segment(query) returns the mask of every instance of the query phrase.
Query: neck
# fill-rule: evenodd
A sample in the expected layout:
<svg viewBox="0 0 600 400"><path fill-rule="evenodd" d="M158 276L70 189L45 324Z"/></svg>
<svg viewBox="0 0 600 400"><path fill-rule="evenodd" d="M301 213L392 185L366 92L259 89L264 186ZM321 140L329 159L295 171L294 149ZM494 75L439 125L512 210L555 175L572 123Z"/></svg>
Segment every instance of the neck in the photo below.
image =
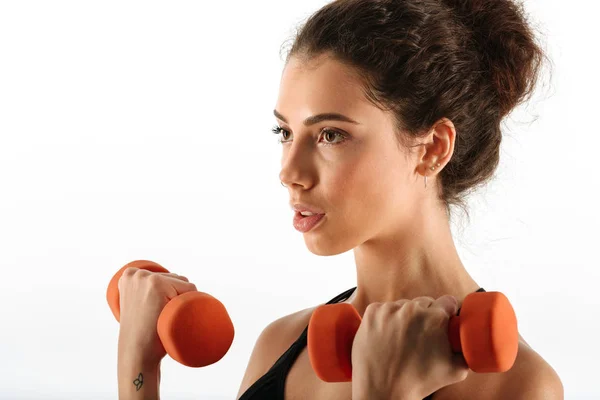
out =
<svg viewBox="0 0 600 400"><path fill-rule="evenodd" d="M413 299L420 296L428 296L435 299L446 294L456 297L460 305L466 296L480 288L466 270L459 257L452 236L445 210L438 208L433 213L430 207L427 212L415 213L405 226L410 226L410 230L398 230L397 227L387 233L382 233L370 239L354 249L357 274L357 288L346 302L352 304L362 317L367 306L373 302L388 302L404 299Z"/></svg>

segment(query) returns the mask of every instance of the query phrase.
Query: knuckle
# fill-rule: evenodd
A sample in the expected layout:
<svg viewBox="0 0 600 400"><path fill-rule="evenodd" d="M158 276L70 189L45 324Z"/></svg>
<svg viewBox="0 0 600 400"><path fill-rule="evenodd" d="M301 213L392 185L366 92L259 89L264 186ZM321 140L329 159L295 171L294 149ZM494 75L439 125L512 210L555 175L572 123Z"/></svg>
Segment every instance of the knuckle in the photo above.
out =
<svg viewBox="0 0 600 400"><path fill-rule="evenodd" d="M133 276L139 269L135 267L129 267L125 269L122 274L122 277L128 278Z"/></svg>
<svg viewBox="0 0 600 400"><path fill-rule="evenodd" d="M130 283L134 278L139 270L138 268L132 267L127 267L129 268L125 269L119 278L117 283L119 290L126 285L129 285L129 281Z"/></svg>
<svg viewBox="0 0 600 400"><path fill-rule="evenodd" d="M365 310L364 317L369 317L373 316L382 305L382 303L378 302L374 302L369 304L368 304Z"/></svg>
<svg viewBox="0 0 600 400"><path fill-rule="evenodd" d="M412 300L412 302L411 302L415 308L421 309L425 309L430 308L433 303L436 300L429 296L421 296Z"/></svg>
<svg viewBox="0 0 600 400"><path fill-rule="evenodd" d="M409 303L410 303L410 300L406 299L402 299L394 302L394 305L395 303L397 309L400 310L404 309L405 306Z"/></svg>
<svg viewBox="0 0 600 400"><path fill-rule="evenodd" d="M150 274L147 279L148 279L149 284L153 287L156 287L162 284L162 276L161 278L160 274Z"/></svg>
<svg viewBox="0 0 600 400"><path fill-rule="evenodd" d="M416 313L421 308L419 302L414 300L407 301L402 308L404 312L412 315Z"/></svg>

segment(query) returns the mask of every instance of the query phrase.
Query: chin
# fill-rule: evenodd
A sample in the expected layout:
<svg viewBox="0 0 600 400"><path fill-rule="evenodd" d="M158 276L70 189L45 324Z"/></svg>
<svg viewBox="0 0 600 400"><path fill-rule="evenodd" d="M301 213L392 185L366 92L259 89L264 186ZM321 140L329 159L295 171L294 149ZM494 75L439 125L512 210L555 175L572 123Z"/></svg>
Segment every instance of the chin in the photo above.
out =
<svg viewBox="0 0 600 400"><path fill-rule="evenodd" d="M357 245L338 239L331 239L320 237L316 234L312 238L309 231L304 237L305 243L309 251L314 254L320 256L332 256L344 253L352 249Z"/></svg>

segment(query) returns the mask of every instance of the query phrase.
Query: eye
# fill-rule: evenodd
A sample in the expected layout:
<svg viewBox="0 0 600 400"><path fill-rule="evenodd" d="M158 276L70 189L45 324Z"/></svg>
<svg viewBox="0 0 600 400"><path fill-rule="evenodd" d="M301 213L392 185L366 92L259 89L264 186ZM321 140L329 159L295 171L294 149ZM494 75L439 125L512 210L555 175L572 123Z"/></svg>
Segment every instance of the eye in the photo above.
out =
<svg viewBox="0 0 600 400"><path fill-rule="evenodd" d="M327 139L327 138L331 138L335 139L336 137L340 137L344 139L345 139L345 135L342 134L333 130L327 129L322 130L322 132L323 133L324 133L323 137ZM334 142L326 141L327 144L336 144L341 142L342 141Z"/></svg>
<svg viewBox="0 0 600 400"><path fill-rule="evenodd" d="M281 133L290 133L286 130L285 130L277 125L276 125L272 128L272 132L276 135L278 135ZM289 140L285 140L279 139L278 142L281 143L287 142Z"/></svg>
<svg viewBox="0 0 600 400"><path fill-rule="evenodd" d="M329 129L324 129L321 131L323 138L327 139L323 142L327 145L335 145L340 143L346 140L346 135L336 131ZM291 135L290 132L276 125L272 128L272 132L277 135L282 134L283 138L278 140L279 143L285 143L291 141L286 138L285 134L289 135ZM336 142L332 141L338 136L343 139Z"/></svg>

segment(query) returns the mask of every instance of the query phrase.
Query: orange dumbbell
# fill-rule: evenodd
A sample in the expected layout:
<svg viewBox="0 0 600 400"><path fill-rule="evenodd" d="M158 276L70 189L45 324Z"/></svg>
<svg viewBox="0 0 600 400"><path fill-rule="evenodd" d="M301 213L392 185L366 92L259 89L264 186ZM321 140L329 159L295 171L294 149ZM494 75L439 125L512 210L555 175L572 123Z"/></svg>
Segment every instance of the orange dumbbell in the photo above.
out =
<svg viewBox="0 0 600 400"><path fill-rule="evenodd" d="M223 304L215 298L205 293L197 291L184 293L171 299L162 310L157 322L157 331L162 344L169 356L180 363L190 367L203 367L217 362L228 352L234 337L234 328L231 320ZM111 310L117 321L120 321L120 306L118 282L124 271L130 267L148 270L152 272L163 272L168 273L169 271L155 262L144 260L137 260L127 264L114 275L108 286L106 297Z"/></svg>
<svg viewBox="0 0 600 400"><path fill-rule="evenodd" d="M505 372L511 368L516 358L518 349L518 333L516 315L506 296L499 292L475 292L467 295L457 315L450 318L448 329L449 341L454 352L462 354L469 368L475 372ZM325 382L350 382L352 377L351 351L354 339L361 322L361 317L353 306L347 303L321 305L312 313L307 334L307 345L311 364L318 377Z"/></svg>

